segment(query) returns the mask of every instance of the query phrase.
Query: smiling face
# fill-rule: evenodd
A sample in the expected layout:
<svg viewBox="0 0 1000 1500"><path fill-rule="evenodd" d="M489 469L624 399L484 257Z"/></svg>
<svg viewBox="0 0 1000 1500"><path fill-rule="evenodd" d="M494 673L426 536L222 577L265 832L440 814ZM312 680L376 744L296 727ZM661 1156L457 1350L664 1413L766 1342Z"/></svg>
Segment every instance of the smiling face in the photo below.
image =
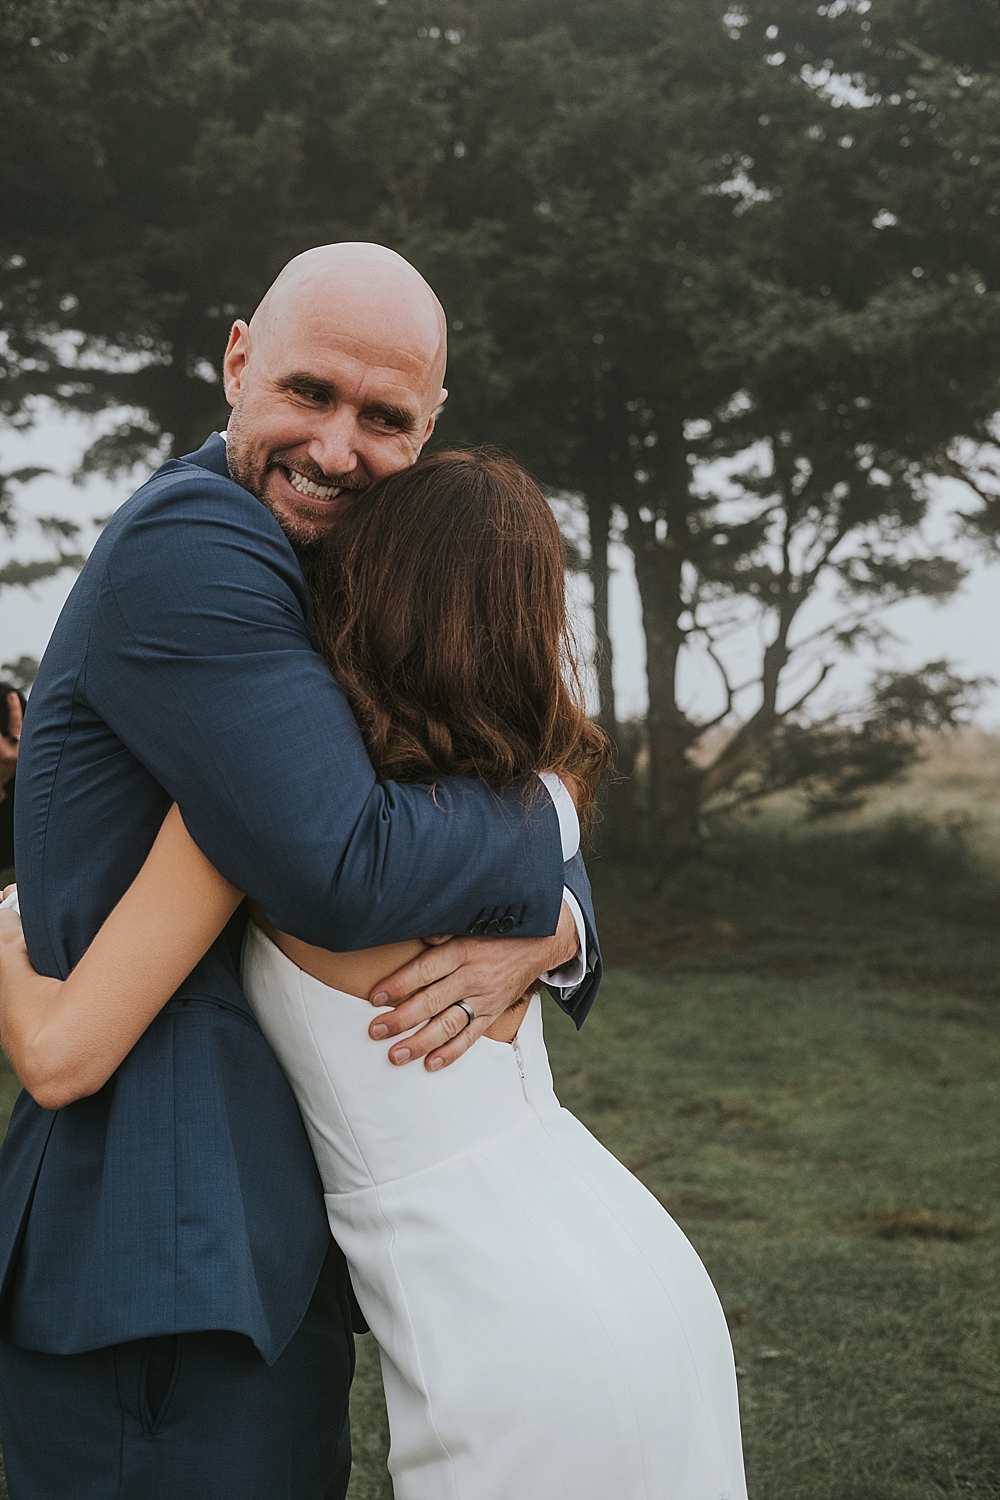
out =
<svg viewBox="0 0 1000 1500"><path fill-rule="evenodd" d="M311 251L291 262L265 297L250 324L235 323L224 362L226 396L233 408L227 435L228 464L234 479L263 502L295 545L308 548L324 537L355 492L413 464L433 430L436 410L443 400L444 320L438 301L418 273L397 255L376 245L335 245Z"/></svg>

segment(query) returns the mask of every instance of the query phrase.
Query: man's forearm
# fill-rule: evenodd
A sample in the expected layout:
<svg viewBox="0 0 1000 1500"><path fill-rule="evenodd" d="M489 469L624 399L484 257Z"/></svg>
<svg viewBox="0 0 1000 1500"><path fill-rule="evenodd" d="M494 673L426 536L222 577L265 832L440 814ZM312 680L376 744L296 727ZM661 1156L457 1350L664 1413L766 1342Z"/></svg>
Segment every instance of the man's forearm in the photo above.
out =
<svg viewBox="0 0 1000 1500"><path fill-rule="evenodd" d="M551 940L552 947L551 952L552 958L542 975L554 975L577 960L580 954L581 942L576 914L565 892L556 933Z"/></svg>

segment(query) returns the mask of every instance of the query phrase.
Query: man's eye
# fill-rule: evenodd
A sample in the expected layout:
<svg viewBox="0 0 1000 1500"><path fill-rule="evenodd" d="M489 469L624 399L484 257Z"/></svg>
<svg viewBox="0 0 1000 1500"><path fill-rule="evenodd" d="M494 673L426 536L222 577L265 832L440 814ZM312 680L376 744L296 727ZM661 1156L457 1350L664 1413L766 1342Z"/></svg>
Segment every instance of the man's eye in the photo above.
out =
<svg viewBox="0 0 1000 1500"><path fill-rule="evenodd" d="M311 402L315 404L324 404L326 399L325 393L314 388L297 388L294 393L303 399Z"/></svg>

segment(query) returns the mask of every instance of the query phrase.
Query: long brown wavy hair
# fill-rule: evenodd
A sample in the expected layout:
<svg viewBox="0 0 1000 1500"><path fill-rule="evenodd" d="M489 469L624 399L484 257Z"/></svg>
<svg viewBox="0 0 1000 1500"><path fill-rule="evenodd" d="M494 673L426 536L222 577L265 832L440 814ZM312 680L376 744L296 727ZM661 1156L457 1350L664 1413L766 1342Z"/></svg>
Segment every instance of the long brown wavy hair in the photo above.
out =
<svg viewBox="0 0 1000 1500"><path fill-rule="evenodd" d="M542 770L568 773L579 782L582 822L591 823L598 784L612 762L608 737L586 717L578 665L567 628L563 545L553 513L537 483L513 460L481 450L434 453L361 493L337 524L311 571L319 648L351 703L377 774L384 779L427 782L444 775L475 776L497 787Z"/></svg>

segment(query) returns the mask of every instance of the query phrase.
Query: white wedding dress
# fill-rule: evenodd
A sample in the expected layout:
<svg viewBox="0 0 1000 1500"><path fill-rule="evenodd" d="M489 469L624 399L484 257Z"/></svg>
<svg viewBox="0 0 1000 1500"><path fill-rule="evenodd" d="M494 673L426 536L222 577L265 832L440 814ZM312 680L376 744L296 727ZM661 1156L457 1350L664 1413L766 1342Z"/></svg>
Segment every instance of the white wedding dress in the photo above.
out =
<svg viewBox="0 0 1000 1500"><path fill-rule="evenodd" d="M296 1093L323 1181L331 1227L349 1262L357 1297L380 1348L391 1435L390 1467L396 1500L746 1500L733 1353L722 1308L696 1252L657 1200L556 1100L543 1039L540 1001L532 1000L514 1045L481 1039L455 1065L431 1075L418 1063L396 1069L366 1031L374 1014L368 1002L331 989L300 970L251 923L245 944L243 978L247 996Z"/></svg>

